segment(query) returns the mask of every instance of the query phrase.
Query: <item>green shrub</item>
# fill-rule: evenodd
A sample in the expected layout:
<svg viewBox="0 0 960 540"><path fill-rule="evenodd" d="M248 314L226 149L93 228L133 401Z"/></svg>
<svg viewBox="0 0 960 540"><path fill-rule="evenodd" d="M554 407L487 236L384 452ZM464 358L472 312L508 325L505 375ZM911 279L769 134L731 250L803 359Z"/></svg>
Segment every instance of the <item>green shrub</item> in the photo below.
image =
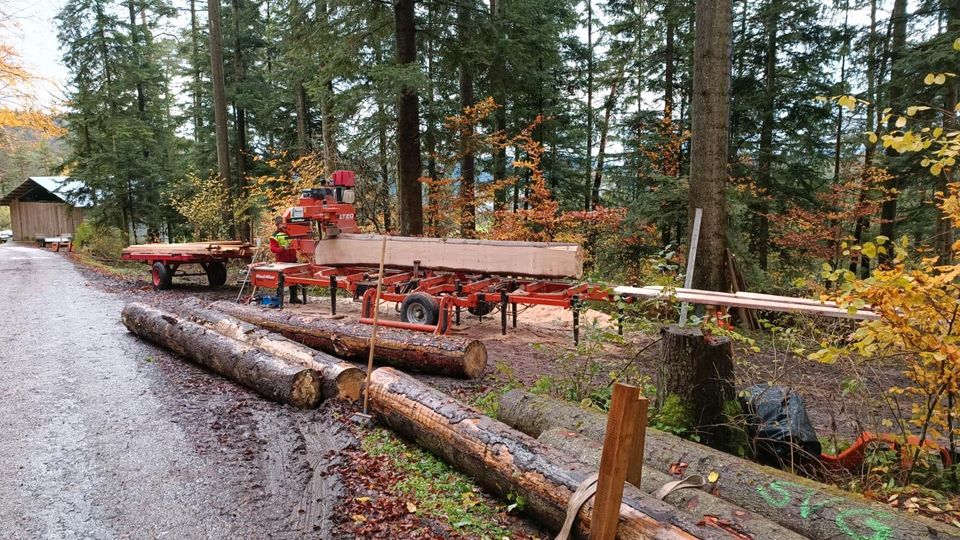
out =
<svg viewBox="0 0 960 540"><path fill-rule="evenodd" d="M75 229L73 236L73 241L76 247L81 248L87 247L96 234L96 230L90 223L84 222Z"/></svg>
<svg viewBox="0 0 960 540"><path fill-rule="evenodd" d="M116 228L110 227L98 227L92 230L92 234L84 248L92 257L102 261L116 261L120 260L122 250L126 245L126 238L122 231Z"/></svg>

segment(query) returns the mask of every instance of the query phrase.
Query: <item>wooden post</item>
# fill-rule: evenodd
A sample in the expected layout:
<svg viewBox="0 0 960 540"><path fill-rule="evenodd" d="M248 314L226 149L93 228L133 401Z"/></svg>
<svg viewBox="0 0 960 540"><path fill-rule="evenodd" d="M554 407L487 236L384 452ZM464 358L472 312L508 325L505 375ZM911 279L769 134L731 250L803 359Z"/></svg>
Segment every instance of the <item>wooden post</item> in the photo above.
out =
<svg viewBox="0 0 960 540"><path fill-rule="evenodd" d="M364 391L363 414L368 414L369 394L369 390L373 365L378 326L378 322L379 306L383 281L387 237L385 234L382 239L377 284L373 309L373 321L372 330L369 347L369 352L367 366L366 381Z"/></svg>
<svg viewBox="0 0 960 540"><path fill-rule="evenodd" d="M644 397L638 397L638 410L634 420L635 424L633 442L629 455L628 468L626 481L640 489L644 457L644 453L647 423L647 417L649 404L649 400Z"/></svg>
<svg viewBox="0 0 960 540"><path fill-rule="evenodd" d="M628 471L636 475L635 479L638 484L643 460L634 460L637 440L643 438L642 433L638 436L637 429L645 426L646 402L640 395L640 388L616 383L613 389L611 408L608 417L603 449L601 458L594 510L589 538L593 540L613 540L616 536L625 481L628 476ZM642 411L645 420L638 421Z"/></svg>

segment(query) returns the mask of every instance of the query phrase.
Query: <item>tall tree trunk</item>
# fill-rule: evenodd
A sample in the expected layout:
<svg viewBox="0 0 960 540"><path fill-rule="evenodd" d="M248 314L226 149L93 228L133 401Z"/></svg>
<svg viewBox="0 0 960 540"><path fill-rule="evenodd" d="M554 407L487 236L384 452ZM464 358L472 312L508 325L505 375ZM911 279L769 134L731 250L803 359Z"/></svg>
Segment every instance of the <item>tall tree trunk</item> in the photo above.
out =
<svg viewBox="0 0 960 540"><path fill-rule="evenodd" d="M505 61L505 56L498 45L491 63L489 74L489 82L492 96L499 107L493 114L493 132L506 132L506 122ZM505 145L493 150L492 176L495 183L505 179L507 159ZM495 30L495 38L499 44L506 38L501 16L502 5L504 0L490 0L490 14ZM502 187L494 190L494 211L502 211L506 208L507 194L506 188Z"/></svg>
<svg viewBox="0 0 960 540"><path fill-rule="evenodd" d="M191 42L191 60L193 83L192 92L193 112L193 135L194 143L199 145L202 124L201 109L202 105L201 88L201 73L199 61L199 31L196 8L196 0L190 0Z"/></svg>
<svg viewBox="0 0 960 540"><path fill-rule="evenodd" d="M611 116L616 104L618 88L624 74L624 68L622 65L611 84L610 91L604 105L604 117L601 129L597 158L597 162L593 180L592 201L593 207L590 209L595 209L600 203L600 193L605 157L605 152L609 131Z"/></svg>
<svg viewBox="0 0 960 540"><path fill-rule="evenodd" d="M587 50L587 103L586 107L587 121L586 146L586 166L585 199L584 209L588 211L592 209L593 205L591 198L592 172L593 161L592 154L593 132L593 78L594 56L592 35L593 27L593 19L592 0L586 0L587 14L587 35L588 39Z"/></svg>
<svg viewBox="0 0 960 540"><path fill-rule="evenodd" d="M777 49L777 15L772 2L766 6L767 12L764 18L765 31L767 38L764 73L765 89L759 147L758 174L757 182L759 194L753 209L755 226L754 230L752 250L761 268L766 270L768 266L769 248L769 206L768 199L771 195L772 183L773 139L775 112Z"/></svg>
<svg viewBox="0 0 960 540"><path fill-rule="evenodd" d="M222 53L222 40L220 10L220 0L208 0L209 43L211 64L211 78L213 89L213 101L215 125L218 170L220 179L227 191L231 192L230 162L227 126L227 118L223 60ZM224 207L224 221L227 226L231 226L234 218L228 208Z"/></svg>
<svg viewBox="0 0 960 540"><path fill-rule="evenodd" d="M319 94L319 102L321 117L321 134L323 145L323 162L325 174L329 176L337 168L338 154L336 143L336 121L332 104L334 92L332 81L327 74L329 68L326 64L322 50L319 59L322 78ZM316 11L316 17L323 33L328 39L332 39L329 18L329 8L327 0L320 0L315 3Z"/></svg>
<svg viewBox="0 0 960 540"><path fill-rule="evenodd" d="M953 258L954 229L949 215L937 206L936 244L941 264L950 264ZM949 133L957 131L960 127L957 117L956 109L958 101L958 91L960 84L956 77L947 79L946 87L947 92L944 98L944 130ZM960 31L960 0L944 0L948 18L947 31L954 36ZM948 183L955 178L955 167L946 167L937 178L936 190L945 194L948 189Z"/></svg>
<svg viewBox="0 0 960 540"><path fill-rule="evenodd" d="M472 125L466 124L461 127L461 177L460 186L461 214L460 234L467 239L476 236L475 177L475 159L472 147L473 141L474 129ZM473 1L460 0L457 5L457 15L460 43L461 47L466 47L467 51L460 51L459 84L461 111L474 105L474 86L473 61L470 57L469 46L472 34L471 12L474 8Z"/></svg>
<svg viewBox="0 0 960 540"><path fill-rule="evenodd" d="M293 84L294 101L296 118L296 137L298 156L304 156L309 152L308 111L307 98L302 76L298 73ZM299 0L289 0L288 6L291 29L290 33L291 49L304 46L305 42L304 21L303 12Z"/></svg>
<svg viewBox="0 0 960 540"><path fill-rule="evenodd" d="M901 104L904 91L903 87L906 75L900 61L905 51L906 45L907 17L907 0L895 0L891 14L892 36L890 48L891 54L891 72L888 96L889 102L889 107L896 111ZM881 218L880 233L891 240L895 240L896 234L896 225L899 191L902 186L901 171L893 170L893 178L889 184L890 192L886 194L881 210ZM888 147L885 154L889 159L894 158L900 154L892 147ZM896 116L892 116L888 124L888 130L892 131L896 130ZM880 264L884 264L890 260L892 253L879 255Z"/></svg>
<svg viewBox="0 0 960 540"><path fill-rule="evenodd" d="M234 97L233 106L234 110L237 175L236 184L232 191L234 199L238 200L242 198L247 184L247 157L248 153L247 142L246 110L239 96L245 81L245 71L241 33L242 29L241 20L243 16L240 0L232 0L232 6L234 13L234 83L237 87L237 93ZM250 239L250 223L247 219L243 219L237 225L236 234L241 238Z"/></svg>
<svg viewBox="0 0 960 540"><path fill-rule="evenodd" d="M877 0L870 0L870 19L866 73L867 83L867 106L866 115L868 128L874 132L879 131L879 125L874 119L876 106L879 98L877 90L877 63L876 30ZM858 198L857 211L862 212L870 190L868 183L871 179L869 172L873 164L873 157L877 146L868 140L865 143L863 172L861 179L861 186ZM851 260L849 270L856 274L859 265L859 275L864 279L868 278L870 267L870 259L860 252L859 261ZM857 217L854 232L854 244L862 245L864 232L869 228L869 216L863 215Z"/></svg>
<svg viewBox="0 0 960 540"><path fill-rule="evenodd" d="M422 169L420 150L419 117L418 93L415 87L406 87L401 90L398 100L398 124L397 131L399 171L398 186L400 233L406 236L418 236L423 234L423 214L422 189L419 180ZM397 62L400 66L416 64L416 42L415 9L416 0L394 0L394 13Z"/></svg>
<svg viewBox="0 0 960 540"><path fill-rule="evenodd" d="M380 172L380 196L383 202L382 215L384 234L389 233L392 227L391 218L391 198L388 149L388 121L387 112L382 97L377 97L377 106L378 163ZM379 40L374 40L374 52L376 65L382 65L383 61L382 47Z"/></svg>
<svg viewBox="0 0 960 540"><path fill-rule="evenodd" d="M727 178L727 155L729 142L732 11L731 0L696 0L693 85L691 119L692 134L691 146L689 219L692 224L695 208L703 208L699 247L693 279L693 288L726 292L728 288L726 261L727 204L725 193Z"/></svg>
<svg viewBox="0 0 960 540"><path fill-rule="evenodd" d="M436 95L434 82L435 72L435 43L433 25L434 13L432 9L427 19L426 60L427 73L426 120L426 127L424 135L424 142L427 155L427 176L434 182L439 179L437 167L437 127L438 121L436 109ZM444 212L441 210L442 200L440 187L436 184L430 184L427 189L428 210L425 216L426 226L432 228L433 234L437 234L437 227Z"/></svg>

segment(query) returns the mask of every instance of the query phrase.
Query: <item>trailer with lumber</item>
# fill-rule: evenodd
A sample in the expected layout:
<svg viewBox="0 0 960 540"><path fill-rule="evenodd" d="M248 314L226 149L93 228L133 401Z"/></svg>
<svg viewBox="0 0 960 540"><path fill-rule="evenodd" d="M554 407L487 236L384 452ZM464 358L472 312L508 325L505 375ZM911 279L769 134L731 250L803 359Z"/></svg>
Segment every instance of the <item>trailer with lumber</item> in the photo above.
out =
<svg viewBox="0 0 960 540"><path fill-rule="evenodd" d="M248 243L240 241L211 241L167 244L163 243L133 245L124 249L121 256L123 260L144 262L150 266L153 286L158 290L170 289L174 277L198 276L206 276L210 287L218 287L224 285L227 279L227 263L232 259L250 261L253 253L252 246ZM200 266L201 272L186 272L180 269L186 265Z"/></svg>

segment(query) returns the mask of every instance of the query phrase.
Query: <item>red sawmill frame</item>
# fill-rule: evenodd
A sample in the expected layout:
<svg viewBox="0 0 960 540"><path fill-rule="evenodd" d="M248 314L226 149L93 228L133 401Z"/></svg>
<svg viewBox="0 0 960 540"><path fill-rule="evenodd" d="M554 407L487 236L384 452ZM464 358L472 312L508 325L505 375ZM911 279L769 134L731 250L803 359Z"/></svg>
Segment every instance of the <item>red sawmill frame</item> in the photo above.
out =
<svg viewBox="0 0 960 540"><path fill-rule="evenodd" d="M517 326L517 306L543 305L572 310L574 339L579 341L579 308L584 301L615 301L616 295L609 287L586 283L486 275L463 272L438 271L416 267L410 269L384 269L381 301L403 303L413 294L428 295L438 304L437 324L427 324L379 319L378 325L439 334L448 334L453 326L450 322L460 323L461 310L465 309L481 318L499 308L502 333L506 334L508 309L512 312L512 327ZM297 264L264 264L251 266L249 279L257 287L271 289L295 285L326 287L331 291L331 313L336 315L336 291L343 288L363 303L360 322L371 325L378 273L376 268L357 266L324 266L307 263Z"/></svg>

